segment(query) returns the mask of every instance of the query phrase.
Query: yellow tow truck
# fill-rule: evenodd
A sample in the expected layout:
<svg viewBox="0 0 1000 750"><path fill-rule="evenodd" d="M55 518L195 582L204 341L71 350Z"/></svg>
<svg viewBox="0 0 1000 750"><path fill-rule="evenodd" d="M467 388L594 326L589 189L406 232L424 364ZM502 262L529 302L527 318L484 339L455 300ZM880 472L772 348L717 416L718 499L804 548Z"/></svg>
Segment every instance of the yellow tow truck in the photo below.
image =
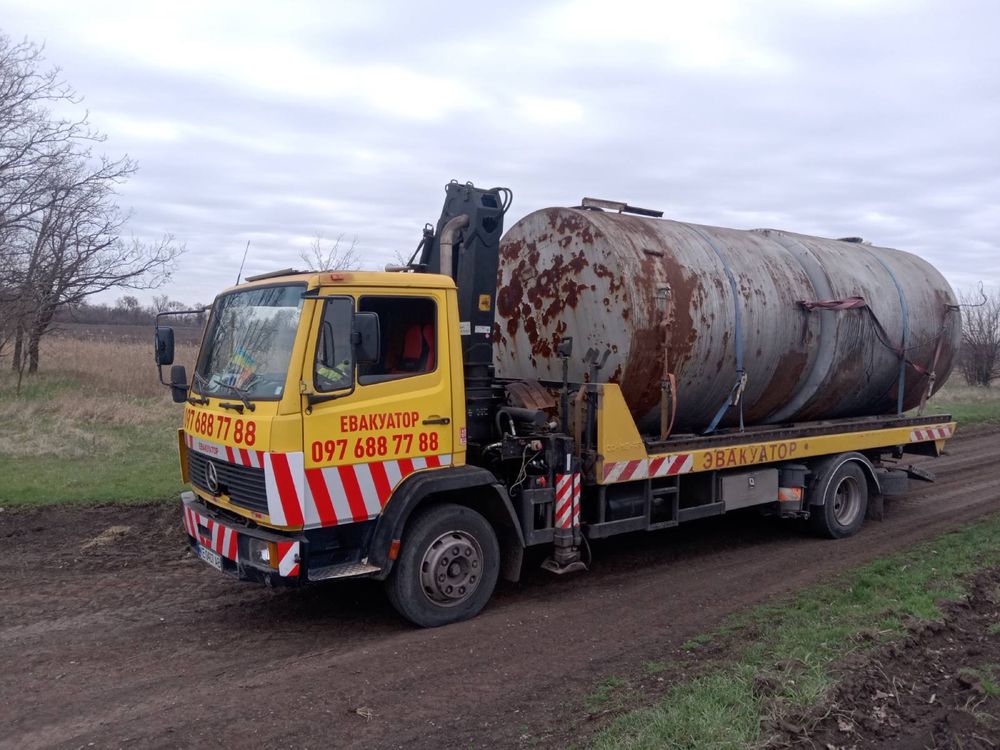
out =
<svg viewBox="0 0 1000 750"><path fill-rule="evenodd" d="M487 604L499 575L517 581L526 548L548 549L547 568L557 573L586 569L589 539L662 528L752 505L775 516L805 518L825 537L856 534L866 516L878 514L883 498L904 491L908 478L922 474L882 461L905 453L937 455L957 427L950 417L890 415L807 423L760 426L662 438L641 433L616 383L589 377L583 382L504 381L494 375L492 349L498 249L510 192L452 183L438 228L428 228L411 265L385 272L277 272L254 277L218 295L211 309L192 380L175 364L166 383L185 412L177 437L182 479L192 488L182 495L183 524L191 547L209 566L240 579L280 586L361 577L384 581L389 598L401 615L421 626L442 625L475 616ZM173 330L156 321L156 363L173 365ZM569 340L557 352L565 361L573 355Z"/></svg>

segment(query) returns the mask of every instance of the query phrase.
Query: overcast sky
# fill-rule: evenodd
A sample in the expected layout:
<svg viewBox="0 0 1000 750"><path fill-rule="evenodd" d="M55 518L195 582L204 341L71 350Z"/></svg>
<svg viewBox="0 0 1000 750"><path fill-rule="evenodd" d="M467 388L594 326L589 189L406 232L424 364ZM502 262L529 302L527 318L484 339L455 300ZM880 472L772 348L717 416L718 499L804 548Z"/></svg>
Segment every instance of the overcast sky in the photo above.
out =
<svg viewBox="0 0 1000 750"><path fill-rule="evenodd" d="M415 247L423 224L437 219L448 179L511 187L515 201L507 224L540 207L576 204L586 194L664 210L666 217L745 229L765 226L833 237L852 235L918 253L939 267L955 286L1000 285L1000 3L989 0L748 1L423 3L414 2L0 2L0 31L46 44L46 56L84 96L93 124L107 134L106 152L135 158L141 169L123 190L122 204L134 208L133 231L143 237L174 234L188 249L166 291L184 302L203 302L234 281L248 239L247 274L301 264L298 255L314 236L357 238L372 269Z"/></svg>

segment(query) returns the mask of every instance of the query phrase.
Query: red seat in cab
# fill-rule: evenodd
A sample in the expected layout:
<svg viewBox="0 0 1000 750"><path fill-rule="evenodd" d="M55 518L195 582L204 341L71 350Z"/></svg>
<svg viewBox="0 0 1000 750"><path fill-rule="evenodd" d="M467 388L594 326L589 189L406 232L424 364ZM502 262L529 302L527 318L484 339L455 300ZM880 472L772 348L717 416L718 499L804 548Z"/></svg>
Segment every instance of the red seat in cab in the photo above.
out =
<svg viewBox="0 0 1000 750"><path fill-rule="evenodd" d="M435 366L434 335L433 325L428 324L424 325L414 324L407 329L404 339L402 352L390 373L394 374L417 373L433 371Z"/></svg>

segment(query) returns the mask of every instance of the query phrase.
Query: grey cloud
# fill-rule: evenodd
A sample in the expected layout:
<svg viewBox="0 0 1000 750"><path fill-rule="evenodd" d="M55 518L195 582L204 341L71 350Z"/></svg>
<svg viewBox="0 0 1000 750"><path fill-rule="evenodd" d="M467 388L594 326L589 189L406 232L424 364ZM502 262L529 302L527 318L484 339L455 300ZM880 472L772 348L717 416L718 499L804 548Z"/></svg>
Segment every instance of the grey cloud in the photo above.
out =
<svg viewBox="0 0 1000 750"><path fill-rule="evenodd" d="M830 236L861 234L875 242L917 252L937 264L955 285L1000 284L999 217L994 207L1000 173L1000 48L992 39L1000 8L985 0L945 4L877 3L851 8L790 2L734 5L734 20L721 26L746 64L682 65L670 45L693 40L659 34L637 5L605 9L636 25L636 39L612 36L616 24L558 5L512 4L503 13L441 12L419 3L381 3L363 19L341 17L350 8L318 6L274 31L273 39L335 71L387 65L419 74L405 106L434 108L435 117L421 118L386 108L377 91L331 96L290 85L287 92L202 66L174 70L93 47L73 32L74 19L11 4L4 31L48 39L48 54L86 96L94 124L147 119L174 129L175 140L112 130L107 149L136 157L142 169L122 194L135 207L133 230L146 237L173 232L190 250L168 292L179 299L206 300L233 279L248 238L251 242L249 272L296 264L299 246L315 234L357 236L373 268L414 247L424 222L435 219L448 178L511 186L516 194L510 222L531 210L595 194L661 209L675 218L740 227L769 226ZM468 91L468 107L442 108L441 96ZM262 12L253 37L270 39Z"/></svg>

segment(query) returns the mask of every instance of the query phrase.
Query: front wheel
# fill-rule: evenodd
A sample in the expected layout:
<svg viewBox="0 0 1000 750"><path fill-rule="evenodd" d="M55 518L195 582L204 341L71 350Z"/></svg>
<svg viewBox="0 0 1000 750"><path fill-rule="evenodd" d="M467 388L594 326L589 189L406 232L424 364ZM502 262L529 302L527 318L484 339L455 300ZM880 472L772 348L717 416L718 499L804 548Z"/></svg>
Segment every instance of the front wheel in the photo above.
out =
<svg viewBox="0 0 1000 750"><path fill-rule="evenodd" d="M868 484L863 470L855 461L848 461L839 467L830 478L825 492L823 506L813 508L810 520L813 530L819 535L834 539L851 536L859 531L864 520L868 502Z"/></svg>
<svg viewBox="0 0 1000 750"><path fill-rule="evenodd" d="M499 572L499 543L492 527L482 515L466 507L453 504L435 505L418 514L409 524L403 536L400 554L386 582L387 595L394 608L406 619L421 627L435 627L472 618L484 608L493 592Z"/></svg>

